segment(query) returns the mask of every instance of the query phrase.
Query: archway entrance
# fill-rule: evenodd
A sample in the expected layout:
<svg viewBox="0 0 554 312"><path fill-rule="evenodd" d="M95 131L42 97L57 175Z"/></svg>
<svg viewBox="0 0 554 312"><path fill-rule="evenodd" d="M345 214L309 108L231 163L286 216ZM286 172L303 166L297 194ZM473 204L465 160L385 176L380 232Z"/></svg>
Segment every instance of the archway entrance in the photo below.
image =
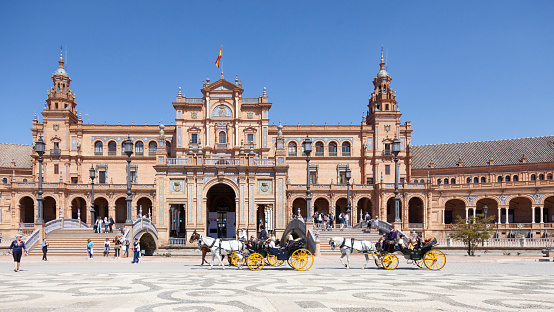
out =
<svg viewBox="0 0 554 312"><path fill-rule="evenodd" d="M518 197L510 200L509 205L508 215L508 219L509 223L532 223L532 203L530 199L523 197ZM539 212L538 216L540 221L540 209L535 209L535 213Z"/></svg>
<svg viewBox="0 0 554 312"><path fill-rule="evenodd" d="M387 222L391 223L394 222L395 222L395 209L394 196L387 201ZM399 202L399 219L402 220L402 199L400 199Z"/></svg>
<svg viewBox="0 0 554 312"><path fill-rule="evenodd" d="M145 233L140 237L139 241L141 250L144 250L146 256L152 256L157 248L155 239L154 238L150 233Z"/></svg>
<svg viewBox="0 0 554 312"><path fill-rule="evenodd" d="M483 209L486 204L487 207L487 213L485 217L489 217L493 216L494 218L495 219L491 222L498 222L498 204L496 200L489 198L484 198L477 201L476 206L476 214L479 215L483 215L484 217L484 209ZM472 209L470 209L469 214L471 215L473 214ZM503 215L503 216L505 220L505 215ZM530 207L529 210L530 212Z"/></svg>
<svg viewBox="0 0 554 312"><path fill-rule="evenodd" d="M74 219L78 219L80 215L80 221L81 221L86 223L87 213L86 201L82 198L81 197L77 197L72 200L71 205L71 218Z"/></svg>
<svg viewBox="0 0 554 312"><path fill-rule="evenodd" d="M54 198L52 197L46 197L44 200L43 204L43 208L44 220L45 223L56 219L57 218L56 209L56 202Z"/></svg>
<svg viewBox="0 0 554 312"><path fill-rule="evenodd" d="M122 224L124 224L126 220L126 213L127 215L126 208L126 201L124 197L119 197L115 202L115 223Z"/></svg>
<svg viewBox="0 0 554 312"><path fill-rule="evenodd" d="M323 198L319 198L315 200L314 205L314 213L317 212L327 214L329 214L329 203L327 199Z"/></svg>
<svg viewBox="0 0 554 312"><path fill-rule="evenodd" d="M544 203L543 216L543 222L546 223L550 223L554 222L554 196L549 196L551 197L546 198ZM535 212L536 214L538 209L538 212L539 216L535 218L535 222L540 222L540 209L536 207Z"/></svg>
<svg viewBox="0 0 554 312"><path fill-rule="evenodd" d="M459 199L450 199L452 200L448 200L445 204L445 209L443 219L444 217L444 224L451 224L455 222L458 218L463 219L465 219L465 202Z"/></svg>
<svg viewBox="0 0 554 312"><path fill-rule="evenodd" d="M307 207L306 200L303 198L297 198L293 201L292 206L292 214L296 216L298 216L298 212L299 210L301 215L305 220L307 216L306 213L306 205Z"/></svg>
<svg viewBox="0 0 554 312"><path fill-rule="evenodd" d="M137 201L136 214L137 217L140 213L141 215L142 216L151 216L152 202L149 198L143 197Z"/></svg>
<svg viewBox="0 0 554 312"><path fill-rule="evenodd" d="M26 196L22 198L21 198L19 202L20 212L20 222L23 223L34 223L35 221L34 213L35 211L33 198Z"/></svg>
<svg viewBox="0 0 554 312"><path fill-rule="evenodd" d="M414 224L414 227L423 227L424 213L424 207L422 199L418 197L414 197L409 200L408 205L408 220L410 224Z"/></svg>
<svg viewBox="0 0 554 312"><path fill-rule="evenodd" d="M337 220L341 213L344 214L346 214L347 206L347 199L345 198L341 198L337 200L335 206L335 215Z"/></svg>
<svg viewBox="0 0 554 312"><path fill-rule="evenodd" d="M95 198L94 203L95 211L95 215L96 219L101 218L103 219L108 216L108 200L102 197L98 197L100 198Z"/></svg>
<svg viewBox="0 0 554 312"><path fill-rule="evenodd" d="M372 204L370 199L365 197L359 199L357 205L358 219L362 219L366 217L364 216L369 213L372 218L374 217L374 213L372 210Z"/></svg>
<svg viewBox="0 0 554 312"><path fill-rule="evenodd" d="M207 217L208 231L207 235L215 238L232 238L236 237L236 225L235 221L236 211L235 203L236 195L233 189L228 185L220 183L210 188L207 194L207 207L208 215Z"/></svg>

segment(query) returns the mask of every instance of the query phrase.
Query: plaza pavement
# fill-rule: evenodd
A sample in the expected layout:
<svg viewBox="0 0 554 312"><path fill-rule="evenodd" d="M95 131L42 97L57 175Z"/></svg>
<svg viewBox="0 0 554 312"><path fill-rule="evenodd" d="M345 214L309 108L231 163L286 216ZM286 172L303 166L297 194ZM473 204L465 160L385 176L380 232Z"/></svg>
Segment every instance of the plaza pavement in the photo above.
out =
<svg viewBox="0 0 554 312"><path fill-rule="evenodd" d="M362 270L363 256L352 256L350 270L341 267L337 256L323 256L315 258L313 267L307 272L297 272L285 264L279 268L270 267L254 272L245 267L241 270L234 268L208 270L207 266L200 266L200 257L143 257L140 264L131 264L131 258L116 259L97 256L91 261L83 257L51 257L48 262L40 261L40 257L23 257L20 272L13 272L12 256L0 256L0 311L254 311L511 311L545 311L554 309L554 262L539 262L540 257L496 256L469 257L449 254L445 268L440 271L423 270L402 260L395 271L378 270L371 261L368 269Z"/></svg>

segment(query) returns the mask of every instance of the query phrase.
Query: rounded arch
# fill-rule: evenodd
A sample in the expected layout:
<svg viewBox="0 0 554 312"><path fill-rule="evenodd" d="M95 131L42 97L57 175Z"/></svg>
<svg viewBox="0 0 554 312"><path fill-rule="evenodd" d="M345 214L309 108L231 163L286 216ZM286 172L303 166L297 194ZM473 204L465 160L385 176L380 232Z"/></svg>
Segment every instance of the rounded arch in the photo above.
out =
<svg viewBox="0 0 554 312"><path fill-rule="evenodd" d="M532 223L532 206L535 200L532 200L526 196L517 196L510 199L508 203L509 207L508 214L508 223ZM541 209L535 209L535 214L537 211ZM540 218L540 210L538 214Z"/></svg>
<svg viewBox="0 0 554 312"><path fill-rule="evenodd" d="M141 139L137 139L133 142L134 144L134 152L136 156L139 156L144 155L144 145L145 145L143 140Z"/></svg>
<svg viewBox="0 0 554 312"><path fill-rule="evenodd" d="M451 224L455 222L459 219L465 219L465 209L468 204L467 199L463 198L450 198L445 202L445 206L444 214L443 218L444 224Z"/></svg>
<svg viewBox="0 0 554 312"><path fill-rule="evenodd" d="M288 156L297 156L297 147L298 145L296 141L292 140L287 144L288 154Z"/></svg>
<svg viewBox="0 0 554 312"><path fill-rule="evenodd" d="M148 152L149 156L155 156L156 152L157 152L158 144L156 140L151 140L149 141L148 142Z"/></svg>
<svg viewBox="0 0 554 312"><path fill-rule="evenodd" d="M358 214L358 219L365 218L365 216L368 212L372 217L374 217L373 204L371 198L365 196L361 196L361 197L355 199L356 203L356 210Z"/></svg>
<svg viewBox="0 0 554 312"><path fill-rule="evenodd" d="M151 212L153 205L153 201L150 196L148 196L142 195L136 199L136 205L135 203L136 210L136 214L138 217L139 213L142 216L149 215Z"/></svg>
<svg viewBox="0 0 554 312"><path fill-rule="evenodd" d="M535 198L530 195L520 194L522 195L510 195L504 202L508 204L511 200L519 197L529 199L533 205L534 203L535 205Z"/></svg>
<svg viewBox="0 0 554 312"><path fill-rule="evenodd" d="M345 197L340 197L335 200L335 209L334 214L336 218L337 221L341 213L344 214L346 214L347 208L347 198ZM352 207L352 202L351 205Z"/></svg>
<svg viewBox="0 0 554 312"><path fill-rule="evenodd" d="M492 216L497 223L498 221L498 210L499 202L496 198L488 197L483 197L478 200L475 201L475 203L476 211L477 215L484 215L486 217L490 217ZM485 215L484 208L485 204L487 207L487 211L486 215ZM472 208L469 212L469 215L472 216L473 212Z"/></svg>
<svg viewBox="0 0 554 312"><path fill-rule="evenodd" d="M98 139L94 141L93 140L94 151L94 155L103 155L103 141Z"/></svg>
<svg viewBox="0 0 554 312"><path fill-rule="evenodd" d="M424 222L424 201L421 197L416 195L417 196L412 196L408 201L408 222L411 223L416 223L423 224Z"/></svg>
<svg viewBox="0 0 554 312"><path fill-rule="evenodd" d="M117 154L117 142L114 140L109 140L107 144L108 148L108 155L112 155L112 156Z"/></svg>
<svg viewBox="0 0 554 312"><path fill-rule="evenodd" d="M386 209L386 218L389 223L395 222L395 209L394 196L392 196L387 200ZM398 216L402 221L402 214L403 208L402 201L402 197L400 197L399 204L399 216Z"/></svg>
<svg viewBox="0 0 554 312"><path fill-rule="evenodd" d="M292 214L297 215L298 215L298 211L300 208L300 215L305 219L307 216L307 205L306 200L303 196L298 196L292 200Z"/></svg>
<svg viewBox="0 0 554 312"><path fill-rule="evenodd" d="M341 151L342 151L341 155L344 156L350 156L351 154L351 150L352 144L350 141L346 140L341 143Z"/></svg>
<svg viewBox="0 0 554 312"><path fill-rule="evenodd" d="M339 155L337 153L338 149L338 145L337 141L333 140L332 140L328 142L328 155L331 156L335 156Z"/></svg>
<svg viewBox="0 0 554 312"><path fill-rule="evenodd" d="M44 198L43 205L43 213L44 221L45 223L53 220L57 219L57 202L55 198L51 196L47 196Z"/></svg>
<svg viewBox="0 0 554 312"><path fill-rule="evenodd" d="M21 196L18 201L19 205L20 217L20 222L23 223L34 223L35 221L35 201L33 197L26 195L25 196Z"/></svg>
<svg viewBox="0 0 554 312"><path fill-rule="evenodd" d="M207 232L208 236L216 238L229 238L236 237L236 215L238 204L238 193L229 185L221 182L212 186L207 189L207 194L205 198L206 207L205 212L206 224L208 225Z"/></svg>
<svg viewBox="0 0 554 312"><path fill-rule="evenodd" d="M88 207L87 202L83 197L80 196L76 196L72 198L70 202L71 206L71 218L74 219L78 219L83 222L87 223L87 216L88 212L87 205Z"/></svg>
<svg viewBox="0 0 554 312"><path fill-rule="evenodd" d="M323 141L319 140L317 140L314 145L315 152L315 156L324 156L325 145Z"/></svg>
<svg viewBox="0 0 554 312"><path fill-rule="evenodd" d="M214 186L218 184L224 184L232 188L235 194L240 194L238 185L232 180L228 178L224 178L220 180L221 179L214 178L209 181L204 185L203 192L203 198L206 198L210 189Z"/></svg>
<svg viewBox="0 0 554 312"><path fill-rule="evenodd" d="M544 196L543 200L542 202L544 206L543 215L543 222L547 223L551 223L554 222L554 195L552 194L548 196ZM539 210L539 219L535 218L535 222L540 222L540 209L535 209L535 214L536 213L538 213L536 211Z"/></svg>
<svg viewBox="0 0 554 312"><path fill-rule="evenodd" d="M330 211L330 203L328 199L326 197L322 196L318 196L318 197L314 199L314 214L317 210L317 212L328 214Z"/></svg>
<svg viewBox="0 0 554 312"><path fill-rule="evenodd" d="M158 238L156 234L146 229L141 229L141 230L137 232L134 236L134 238L138 238L140 245L141 251L144 250L146 256L152 256L156 250L157 250L159 245L158 242Z"/></svg>
<svg viewBox="0 0 554 312"><path fill-rule="evenodd" d="M126 219L127 219L126 202L126 197L122 196L117 198L116 199L114 203L115 209L115 223L125 223Z"/></svg>
<svg viewBox="0 0 554 312"><path fill-rule="evenodd" d="M484 199L490 199L496 202L496 206L497 208L500 204L501 205L500 199L495 196L478 196L473 200L473 204L476 205L478 204L476 203Z"/></svg>
<svg viewBox="0 0 554 312"><path fill-rule="evenodd" d="M95 196L94 201L94 209L95 213L94 214L96 219L101 218L103 219L108 216L109 199L106 197L102 195L98 196Z"/></svg>

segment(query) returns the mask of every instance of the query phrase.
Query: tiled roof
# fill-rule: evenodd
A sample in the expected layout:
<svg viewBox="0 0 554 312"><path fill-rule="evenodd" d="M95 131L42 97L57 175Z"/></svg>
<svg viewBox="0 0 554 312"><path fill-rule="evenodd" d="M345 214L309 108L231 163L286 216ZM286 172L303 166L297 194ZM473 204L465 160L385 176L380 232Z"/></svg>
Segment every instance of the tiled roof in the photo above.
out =
<svg viewBox="0 0 554 312"><path fill-rule="evenodd" d="M14 161L16 168L32 168L32 156L33 149L31 145L9 144L4 143L0 143L0 168L11 168L11 162Z"/></svg>
<svg viewBox="0 0 554 312"><path fill-rule="evenodd" d="M460 158L464 167L488 166L491 158L493 161L493 165L506 165L521 164L522 155L524 155L528 163L546 163L550 162L554 163L554 136L539 137L477 142L442 144L412 146L412 169L424 169L428 168L430 162L433 162L435 168L451 168L456 167Z"/></svg>

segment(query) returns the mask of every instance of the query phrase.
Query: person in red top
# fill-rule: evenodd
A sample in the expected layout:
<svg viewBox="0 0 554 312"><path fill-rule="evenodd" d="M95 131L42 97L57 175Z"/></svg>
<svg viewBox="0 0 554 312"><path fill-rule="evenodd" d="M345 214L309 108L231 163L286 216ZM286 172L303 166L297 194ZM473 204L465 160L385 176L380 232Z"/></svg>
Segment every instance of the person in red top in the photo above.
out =
<svg viewBox="0 0 554 312"><path fill-rule="evenodd" d="M14 260L14 272L18 272L19 270L21 257L24 252L26 256L27 254L24 241L21 240L22 235L17 233L16 237L16 241L15 239L11 244L9 249L9 253L12 253Z"/></svg>

